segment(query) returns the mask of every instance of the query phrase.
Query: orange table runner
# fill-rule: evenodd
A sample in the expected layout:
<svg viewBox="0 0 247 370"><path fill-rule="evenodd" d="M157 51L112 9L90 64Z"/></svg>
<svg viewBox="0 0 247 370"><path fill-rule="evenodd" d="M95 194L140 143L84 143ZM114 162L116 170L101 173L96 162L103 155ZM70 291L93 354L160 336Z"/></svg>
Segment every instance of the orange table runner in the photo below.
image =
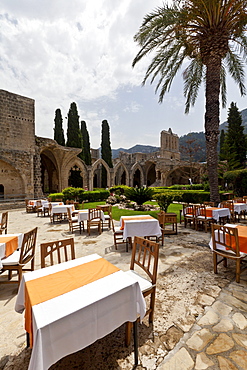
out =
<svg viewBox="0 0 247 370"><path fill-rule="evenodd" d="M0 238L0 242L3 243L5 243L6 247L5 248L5 257L7 257L13 253L18 247L18 237L16 236L12 236L4 237L4 236Z"/></svg>
<svg viewBox="0 0 247 370"><path fill-rule="evenodd" d="M32 348L32 326L31 307L35 305L59 296L107 276L120 270L118 268L102 258L77 266L35 279L26 282L25 287L25 329L30 335L30 345Z"/></svg>
<svg viewBox="0 0 247 370"><path fill-rule="evenodd" d="M145 215L147 216L140 216L142 217L137 216L139 217L133 216L121 217L121 225L120 229L123 230L124 228L124 223L126 219L126 221L131 220L140 220L153 219L153 217L149 215Z"/></svg>
<svg viewBox="0 0 247 370"><path fill-rule="evenodd" d="M206 207L206 217L212 218L213 214L213 210L217 210L220 208L214 207ZM203 207L201 210L200 208L200 215L205 216Z"/></svg>
<svg viewBox="0 0 247 370"><path fill-rule="evenodd" d="M245 226L237 226L238 231L239 249L240 252L247 253L247 227ZM230 243L229 236L227 233L226 238L226 243ZM233 242L231 246L233 247L231 248L235 248L235 243Z"/></svg>

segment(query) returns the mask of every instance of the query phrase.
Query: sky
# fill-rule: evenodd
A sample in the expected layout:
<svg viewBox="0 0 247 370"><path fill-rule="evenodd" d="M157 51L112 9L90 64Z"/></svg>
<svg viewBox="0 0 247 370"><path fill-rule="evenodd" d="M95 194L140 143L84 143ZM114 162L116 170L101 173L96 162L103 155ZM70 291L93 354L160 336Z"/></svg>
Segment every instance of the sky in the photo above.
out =
<svg viewBox="0 0 247 370"><path fill-rule="evenodd" d="M106 119L109 123L111 145L112 149L129 148L137 144L160 146L160 131L170 129L179 136L192 132L204 131L204 117L205 107L204 90L202 86L195 105L186 116L185 112L185 101L183 90L182 68L178 73L169 92L165 96L162 104L158 104L158 94L155 94L155 84L142 86L142 81L151 58L147 56L132 69L132 62L139 49L138 45L134 42L134 36L141 25L144 16L163 4L163 0L69 0L0 0L0 89L31 98L35 100L35 132L37 136L54 139L54 127L55 109L61 108L65 140L67 135L67 116L71 102L76 102L80 119L86 121L92 149L100 147L102 121ZM227 108L221 110L221 123L227 120L227 112L231 102L235 102L240 110L247 108L247 97L241 97L237 85L228 78L227 89L228 93Z"/></svg>

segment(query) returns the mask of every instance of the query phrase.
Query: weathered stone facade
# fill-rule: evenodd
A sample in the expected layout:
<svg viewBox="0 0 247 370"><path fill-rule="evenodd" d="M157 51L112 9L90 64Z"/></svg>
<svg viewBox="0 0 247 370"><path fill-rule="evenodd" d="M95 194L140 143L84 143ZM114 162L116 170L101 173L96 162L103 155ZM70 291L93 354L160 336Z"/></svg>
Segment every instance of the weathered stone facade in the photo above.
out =
<svg viewBox="0 0 247 370"><path fill-rule="evenodd" d="M179 139L177 135L172 133L171 129L161 132L160 151L153 153L136 153L132 154L121 152L119 158L115 159L113 169L109 167L99 156L98 150L92 149L92 165L88 166L77 156L81 150L77 148L71 148L60 146L53 140L35 136L35 100L5 91L0 89L0 108L1 112L0 121L1 134L0 139L0 197L5 198L11 197L38 198L48 193L58 192L71 185L72 173L79 172L80 186L91 190L96 187L101 187L101 167L105 167L107 174L107 187L122 184L133 186L151 185L158 186L171 185L175 183L187 184L190 176L190 164L180 160L179 145ZM194 181L199 179L199 166L194 173Z"/></svg>

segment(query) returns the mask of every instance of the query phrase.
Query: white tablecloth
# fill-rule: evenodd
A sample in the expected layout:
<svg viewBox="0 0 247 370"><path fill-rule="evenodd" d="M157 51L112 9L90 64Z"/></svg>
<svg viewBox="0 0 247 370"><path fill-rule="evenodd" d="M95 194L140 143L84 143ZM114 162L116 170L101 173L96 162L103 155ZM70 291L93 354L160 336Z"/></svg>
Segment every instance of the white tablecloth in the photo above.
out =
<svg viewBox="0 0 247 370"><path fill-rule="evenodd" d="M216 208L218 209L213 209L212 211L212 215L213 219L214 219L218 222L221 217L229 217L230 219L230 212L229 208Z"/></svg>
<svg viewBox="0 0 247 370"><path fill-rule="evenodd" d="M21 233L17 233L19 234L6 234L0 235L0 269L2 268L2 264L1 259L5 257L5 253L6 245L5 243L1 243L1 238L5 237L16 236L18 237L18 250L21 246L22 244L23 234Z"/></svg>
<svg viewBox="0 0 247 370"><path fill-rule="evenodd" d="M146 219L141 219L144 216L142 215L138 216L133 216L137 218L140 217L139 221L138 219L132 220L128 220L128 217L134 217L132 216L123 216L124 220L124 224L123 237L125 241L128 237L138 236L142 237L147 236L161 236L162 233L161 230L158 220L154 218ZM122 216L120 219L120 227L122 227L123 223Z"/></svg>
<svg viewBox="0 0 247 370"><path fill-rule="evenodd" d="M70 208L72 213L74 210L74 206L73 204L71 205L56 205L52 206L52 215L55 214L67 214L67 208Z"/></svg>
<svg viewBox="0 0 247 370"><path fill-rule="evenodd" d="M242 211L247 211L247 204L245 203L234 203L234 212L238 213L239 215L241 212Z"/></svg>
<svg viewBox="0 0 247 370"><path fill-rule="evenodd" d="M84 209L86 210L82 210L78 211L78 221L79 223L83 221L87 221L88 219L88 209ZM105 220L104 213L105 212L101 211L101 218L104 222Z"/></svg>
<svg viewBox="0 0 247 370"><path fill-rule="evenodd" d="M108 276L55 298L32 307L34 343L28 370L44 370L49 368L52 364L57 362L60 358L84 348L113 331L127 321L135 321L138 315L144 317L146 310L145 302L138 282L137 282L121 270ZM67 262L24 274L20 286L16 302L15 310L21 314L25 308L25 282L39 277L47 275L97 259L102 257L96 254L94 254Z"/></svg>

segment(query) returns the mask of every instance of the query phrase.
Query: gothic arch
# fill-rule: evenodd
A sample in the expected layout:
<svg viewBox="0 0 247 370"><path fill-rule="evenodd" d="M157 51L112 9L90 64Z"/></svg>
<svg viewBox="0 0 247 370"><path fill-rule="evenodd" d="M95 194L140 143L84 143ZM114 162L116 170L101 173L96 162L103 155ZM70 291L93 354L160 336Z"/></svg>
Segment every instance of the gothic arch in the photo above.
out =
<svg viewBox="0 0 247 370"><path fill-rule="evenodd" d="M8 195L23 195L27 193L27 181L26 177L23 173L23 172L16 168L15 164L13 162L2 156L0 156L0 184L4 194L1 194L2 198Z"/></svg>
<svg viewBox="0 0 247 370"><path fill-rule="evenodd" d="M144 175L143 170L139 163L135 163L132 167L130 173L130 182L131 182L130 186L136 186L140 187L144 185Z"/></svg>
<svg viewBox="0 0 247 370"><path fill-rule="evenodd" d="M84 162L80 158L76 156L77 157L69 158L68 161L63 161L66 163L63 163L61 171L64 174L63 179L63 188L65 188L69 186L73 186L73 183L68 182L70 181L71 171L75 170L79 172L81 180L77 187L88 187L88 171L86 166Z"/></svg>
<svg viewBox="0 0 247 370"><path fill-rule="evenodd" d="M193 170L193 177L191 174L191 168L189 165L177 166L170 171L166 172L164 178L163 176L163 180L166 186L169 186L177 184L184 185L188 185L190 184L190 180L189 180L192 176L192 182L197 183L201 182L200 181L200 168L194 167Z"/></svg>
<svg viewBox="0 0 247 370"><path fill-rule="evenodd" d="M60 185L60 170L59 168L57 159L52 148L47 147L43 147L40 151L41 169L41 179L42 189L43 193L51 193L58 192L61 190Z"/></svg>
<svg viewBox="0 0 247 370"><path fill-rule="evenodd" d="M112 185L110 170L110 169L107 163L101 158L100 158L94 162L92 167L91 180L91 185L90 183L92 189L96 187L102 187L101 182L102 167L104 167L106 171L106 177L107 175L106 182L106 186L109 187Z"/></svg>
<svg viewBox="0 0 247 370"><path fill-rule="evenodd" d="M128 185L129 183L129 174L127 169L124 163L122 162L118 162L116 166L114 168L114 181L115 185ZM119 171L123 170L122 171L122 172Z"/></svg>
<svg viewBox="0 0 247 370"><path fill-rule="evenodd" d="M156 163L154 162L149 162L147 166L146 173L146 184L147 186L151 186L154 182L155 184L156 178Z"/></svg>

